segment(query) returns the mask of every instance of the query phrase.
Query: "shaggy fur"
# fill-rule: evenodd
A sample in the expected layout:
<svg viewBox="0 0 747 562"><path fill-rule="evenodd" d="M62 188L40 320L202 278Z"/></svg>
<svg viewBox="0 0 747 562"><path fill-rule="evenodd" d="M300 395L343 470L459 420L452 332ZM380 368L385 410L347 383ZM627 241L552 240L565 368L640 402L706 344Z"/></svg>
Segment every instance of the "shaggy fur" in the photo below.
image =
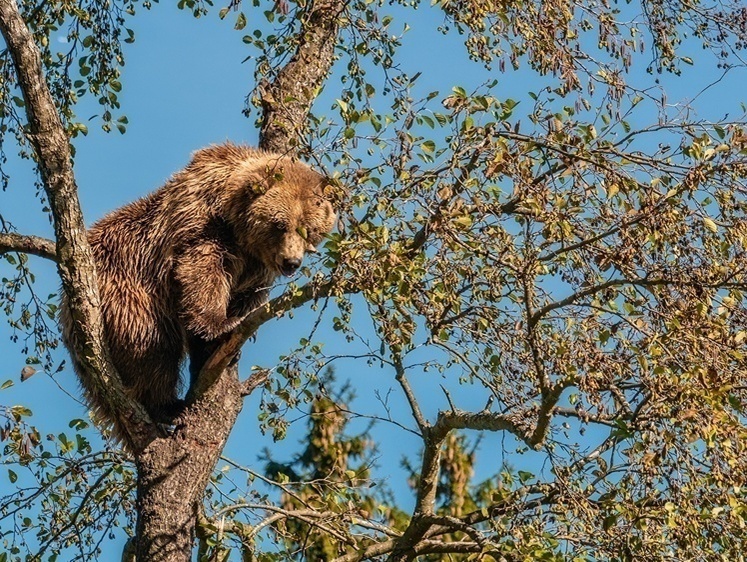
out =
<svg viewBox="0 0 747 562"><path fill-rule="evenodd" d="M312 251L333 226L336 214L323 194L325 179L302 163L250 148L227 144L196 151L189 165L152 194L116 210L95 224L87 235L95 258L105 326L105 336L115 365L130 395L143 404L155 421L167 422L180 410L180 364L188 351L192 383L221 337L236 327L246 315L266 301L271 284L280 274L293 275L306 252ZM69 311L63 298L61 309L62 332L92 407L98 411L96 395L74 354Z"/></svg>

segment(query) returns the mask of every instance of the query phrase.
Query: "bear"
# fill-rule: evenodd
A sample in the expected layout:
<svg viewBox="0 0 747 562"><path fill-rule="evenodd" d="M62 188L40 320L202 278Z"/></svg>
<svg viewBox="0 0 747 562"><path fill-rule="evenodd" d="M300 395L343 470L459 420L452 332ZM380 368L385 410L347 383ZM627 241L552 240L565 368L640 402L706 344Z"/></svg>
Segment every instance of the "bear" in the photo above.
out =
<svg viewBox="0 0 747 562"><path fill-rule="evenodd" d="M325 191L329 184L326 178L303 163L284 156L244 146L227 143L196 151L186 168L172 176L160 189L105 216L90 228L88 236L96 267L104 327L104 335L114 364L129 395L142 404L155 422L169 424L182 409L180 369L187 354L189 358L190 387L222 337L238 326L245 317L267 301L272 284L278 277L295 275L306 253L313 252L335 223L337 216ZM92 409L101 420L111 422L76 356L71 314L63 297L60 308L61 333ZM124 435L115 427L115 435L122 441Z"/></svg>

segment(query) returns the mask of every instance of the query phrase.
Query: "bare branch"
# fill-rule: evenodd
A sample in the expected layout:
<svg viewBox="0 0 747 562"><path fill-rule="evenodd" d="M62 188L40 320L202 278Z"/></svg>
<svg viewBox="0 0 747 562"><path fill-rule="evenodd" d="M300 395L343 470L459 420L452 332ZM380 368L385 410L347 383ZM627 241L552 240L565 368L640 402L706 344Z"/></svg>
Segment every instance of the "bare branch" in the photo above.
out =
<svg viewBox="0 0 747 562"><path fill-rule="evenodd" d="M543 444L549 430L550 424L553 417L555 407L564 389L570 385L571 381L564 380L548 388L542 390L542 398L534 430L527 440L527 444L538 450Z"/></svg>
<svg viewBox="0 0 747 562"><path fill-rule="evenodd" d="M718 288L743 287L744 283L732 283L731 279L736 275L731 271L726 278L710 282L698 282L687 279L666 279L662 278L648 279L643 278L635 279L613 279L578 291L558 301L552 302L535 311L529 316L528 325L533 327L545 316L550 312L571 305L584 298L595 294L611 287L632 286L648 288L667 285L672 286L709 288L720 289Z"/></svg>
<svg viewBox="0 0 747 562"><path fill-rule="evenodd" d="M397 543L399 539L392 539L371 545L359 551L350 553L346 555L333 559L333 562L356 562L363 560L372 559L387 553L391 552Z"/></svg>
<svg viewBox="0 0 747 562"><path fill-rule="evenodd" d="M605 416L592 414L581 409L556 407L553 410L553 414L569 418L575 418L585 423L593 423L603 425L610 427L616 427L616 420L629 419L629 416Z"/></svg>
<svg viewBox="0 0 747 562"><path fill-rule="evenodd" d="M528 441L530 436L525 423L513 416L505 415L487 411L474 413L453 409L440 412L436 423L433 427L432 434L441 440L445 439L450 431L456 429L469 429L483 431L508 431L524 442Z"/></svg>
<svg viewBox="0 0 747 562"><path fill-rule="evenodd" d="M333 521L336 519L348 517L348 513L338 513L327 511L320 511L315 509L299 510L290 510L282 508L269 504L262 504L242 502L233 505L227 506L222 509L215 514L216 519L227 513L244 509L255 510L264 510L278 514L283 518L292 519L297 519L317 528L335 537L342 542L355 546L356 544L353 539L330 527L320 520L328 520ZM249 531L249 536L256 534L256 532ZM263 527L268 523L260 522Z"/></svg>
<svg viewBox="0 0 747 562"><path fill-rule="evenodd" d="M394 356L394 362L396 370L396 379L401 386L404 392L411 409L414 418L422 434L425 435L429 429L430 425L423 415L413 391L405 375L405 370L402 364L399 355L395 353Z"/></svg>
<svg viewBox="0 0 747 562"><path fill-rule="evenodd" d="M466 545L472 545L467 548L475 548L479 546L482 551L491 551L491 543L481 537L472 544L463 541L453 542L434 538L460 531L477 537L479 533L473 526L482 522L511 513L520 513L535 509L539 506L553 504L557 496L556 487L535 485L520 488L512 492L511 496L503 501L479 509L459 517L428 516L423 517L433 525L423 536L421 540L409 549L409 556L428 553L458 553ZM400 539L392 538L369 546L362 550L336 558L332 562L355 562L374 558L395 551ZM541 495L533 499L522 500L521 497L537 494Z"/></svg>
<svg viewBox="0 0 747 562"><path fill-rule="evenodd" d="M56 251L54 242L44 238L31 235L22 235L14 233L0 233L0 254L11 252L19 252L39 256L50 260L57 261Z"/></svg>
<svg viewBox="0 0 747 562"><path fill-rule="evenodd" d="M268 369L263 369L252 374L249 378L242 382L240 394L244 397L250 395L256 388L264 384L270 376L272 371Z"/></svg>

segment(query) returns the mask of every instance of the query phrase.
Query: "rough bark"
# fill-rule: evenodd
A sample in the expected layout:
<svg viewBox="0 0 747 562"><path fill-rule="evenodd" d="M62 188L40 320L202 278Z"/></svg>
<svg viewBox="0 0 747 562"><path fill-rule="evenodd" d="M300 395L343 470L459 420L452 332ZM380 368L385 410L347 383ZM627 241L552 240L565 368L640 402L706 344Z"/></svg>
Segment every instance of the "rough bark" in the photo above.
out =
<svg viewBox="0 0 747 562"><path fill-rule="evenodd" d="M293 153L306 132L308 114L311 106L327 76L334 61L334 49L339 29L339 16L347 5L347 1L335 0L317 0L311 4L305 15L301 31L298 38L298 47L292 58L277 74L273 81L260 87L263 115L260 136L260 148L279 153Z"/></svg>
<svg viewBox="0 0 747 562"><path fill-rule="evenodd" d="M0 254L11 252L19 252L34 255L55 261L57 257L55 243L50 240L35 236L26 236L13 233L0 233Z"/></svg>
<svg viewBox="0 0 747 562"><path fill-rule="evenodd" d="M56 244L55 253L63 289L68 298L75 322L76 338L81 344L76 354L80 357L90 383L96 386L107 410L114 416L118 417L130 431L132 442L144 445L152 436L156 429L141 406L128 398L110 361L103 340L103 330L93 258L88 242L78 198L69 142L55 104L45 80L40 53L32 34L25 23L14 0L0 0L0 29L13 60L17 80L25 102L28 136L36 155L39 170L53 215Z"/></svg>
<svg viewBox="0 0 747 562"><path fill-rule="evenodd" d="M209 478L241 409L247 385L239 381L236 364L228 367L210 388L180 416L172 435L154 440L137 455L138 491L137 560L190 561L195 535L196 514ZM268 374L264 373L252 380L252 389L264 382Z"/></svg>

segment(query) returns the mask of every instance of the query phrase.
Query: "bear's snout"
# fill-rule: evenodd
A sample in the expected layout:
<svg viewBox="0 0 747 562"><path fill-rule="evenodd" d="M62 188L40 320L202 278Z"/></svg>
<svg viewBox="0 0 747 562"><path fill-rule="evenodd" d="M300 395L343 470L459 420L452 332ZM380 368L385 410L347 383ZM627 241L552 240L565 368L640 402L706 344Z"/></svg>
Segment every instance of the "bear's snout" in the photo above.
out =
<svg viewBox="0 0 747 562"><path fill-rule="evenodd" d="M284 258L281 265L281 270L284 275L289 277L294 275L301 265L303 261L299 258Z"/></svg>

